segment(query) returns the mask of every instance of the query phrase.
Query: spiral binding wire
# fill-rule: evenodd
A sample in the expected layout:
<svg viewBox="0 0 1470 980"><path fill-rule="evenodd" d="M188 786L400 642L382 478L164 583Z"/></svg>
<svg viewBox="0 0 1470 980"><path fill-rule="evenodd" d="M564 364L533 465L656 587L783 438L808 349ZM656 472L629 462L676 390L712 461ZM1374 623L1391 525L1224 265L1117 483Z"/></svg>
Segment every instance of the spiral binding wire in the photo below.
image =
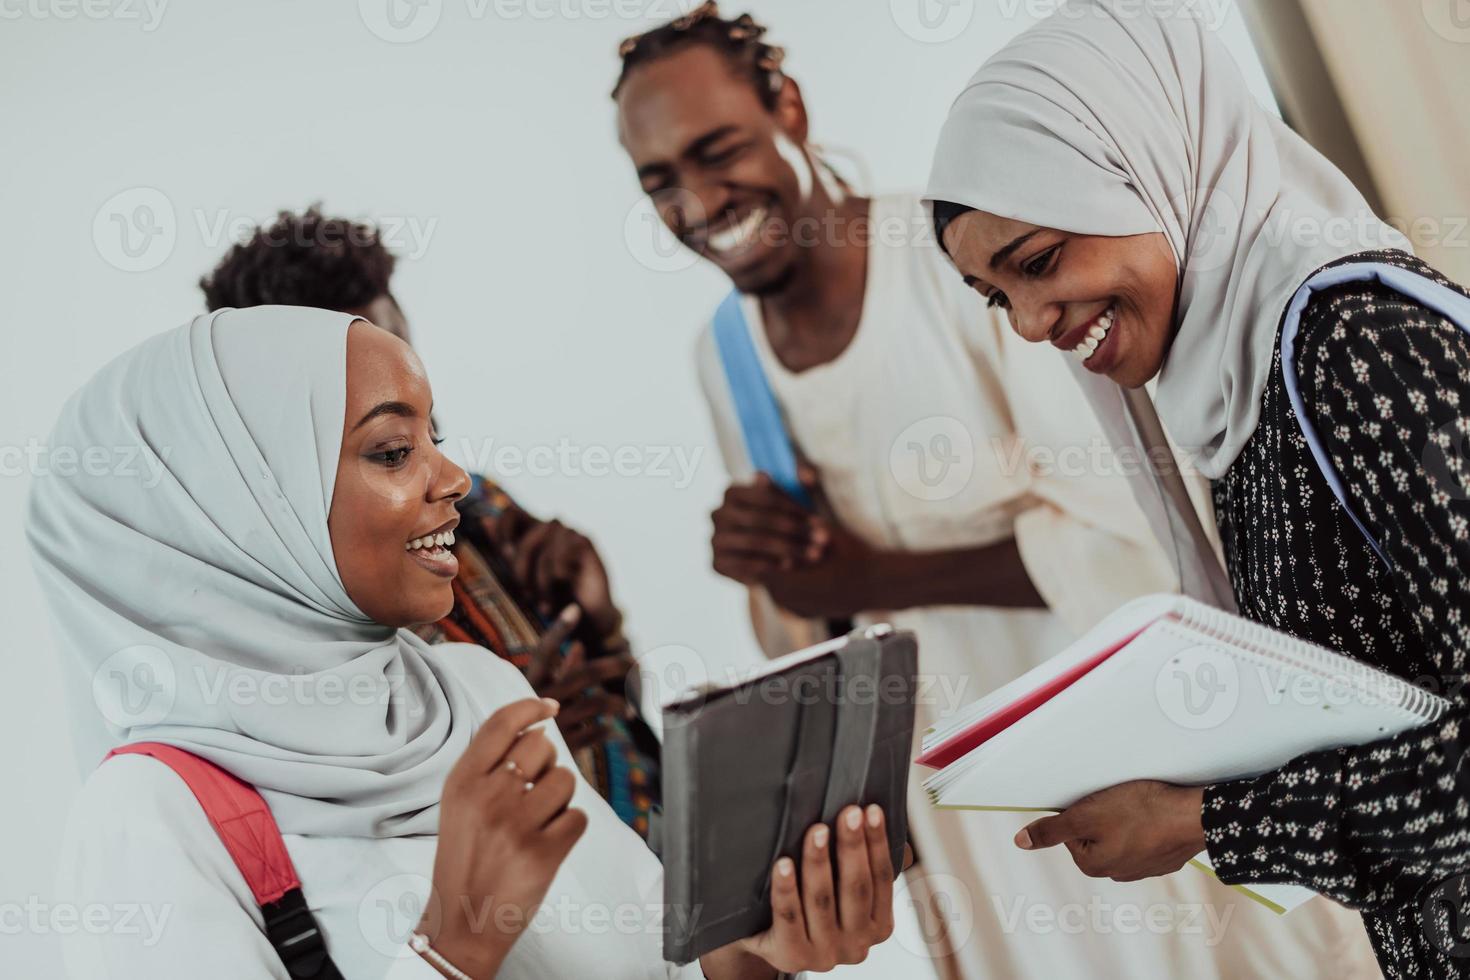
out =
<svg viewBox="0 0 1470 980"><path fill-rule="evenodd" d="M1209 638L1262 662L1308 673L1326 682L1340 681L1349 684L1361 703L1372 703L1402 711L1421 724L1429 724L1439 719L1451 705L1447 699L1409 681L1385 673L1369 665L1309 641L1299 639L1182 596L1158 622L1190 639ZM931 803L938 806L945 789L969 768L977 757L972 753L931 776L922 785ZM1389 678L1388 684L1378 682L1380 678Z"/></svg>
<svg viewBox="0 0 1470 980"><path fill-rule="evenodd" d="M1449 707L1448 700L1409 681L1388 675L1369 665L1314 643L1285 635L1261 625L1192 600L1183 599L1169 617L1176 622L1265 660L1307 672L1327 681L1347 680L1360 695L1371 698L1373 702L1400 709L1426 724L1437 720ZM1391 677L1392 687L1405 693L1399 698L1386 697L1388 686L1374 682L1376 677Z"/></svg>

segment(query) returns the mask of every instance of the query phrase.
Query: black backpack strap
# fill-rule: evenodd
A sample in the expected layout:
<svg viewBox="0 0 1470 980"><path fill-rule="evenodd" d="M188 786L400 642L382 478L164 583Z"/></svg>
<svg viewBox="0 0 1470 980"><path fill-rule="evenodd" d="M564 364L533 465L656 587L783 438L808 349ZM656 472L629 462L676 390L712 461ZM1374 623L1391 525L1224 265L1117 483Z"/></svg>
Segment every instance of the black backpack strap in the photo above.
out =
<svg viewBox="0 0 1470 980"><path fill-rule="evenodd" d="M329 957L321 931L314 916L307 905L301 890L297 888L287 892L277 901L261 907L267 938L279 956L292 980L342 980L342 976Z"/></svg>

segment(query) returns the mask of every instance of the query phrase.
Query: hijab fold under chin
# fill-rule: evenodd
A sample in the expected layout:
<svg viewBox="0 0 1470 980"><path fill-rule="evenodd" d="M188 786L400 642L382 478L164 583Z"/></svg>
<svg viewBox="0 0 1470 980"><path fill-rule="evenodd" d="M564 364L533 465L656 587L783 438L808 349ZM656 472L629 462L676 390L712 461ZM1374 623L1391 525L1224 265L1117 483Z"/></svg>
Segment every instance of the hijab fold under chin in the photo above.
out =
<svg viewBox="0 0 1470 980"><path fill-rule="evenodd" d="M35 567L52 614L81 764L89 770L117 743L148 740L172 743L211 760L262 791L284 833L380 837L436 832L442 781L479 721L449 658L410 633L373 623L351 601L337 571L328 528L345 412L348 315L294 306L213 312L149 340L112 361L67 401L49 443L53 461L63 448L88 465L52 466L33 483L26 521Z"/></svg>

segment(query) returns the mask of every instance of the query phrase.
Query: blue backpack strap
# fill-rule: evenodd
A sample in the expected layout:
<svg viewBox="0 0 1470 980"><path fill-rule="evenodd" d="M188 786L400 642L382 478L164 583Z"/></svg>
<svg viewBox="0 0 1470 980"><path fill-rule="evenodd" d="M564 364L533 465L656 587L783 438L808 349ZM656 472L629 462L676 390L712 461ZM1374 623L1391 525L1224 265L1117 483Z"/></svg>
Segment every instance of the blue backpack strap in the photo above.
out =
<svg viewBox="0 0 1470 980"><path fill-rule="evenodd" d="M1353 510L1345 487L1307 414L1301 394L1295 359L1295 348L1301 317L1313 294L1345 283L1377 281L1445 317L1470 334L1470 298L1417 273L1383 263L1365 262L1336 266L1319 272L1303 284L1290 303L1283 322L1280 346L1284 384L1296 419L1318 467L1342 507L1386 567L1393 569L1392 561Z"/></svg>
<svg viewBox="0 0 1470 980"><path fill-rule="evenodd" d="M749 459L754 468L769 475L775 484L804 507L811 509L812 502L798 475L798 464L792 441L750 335L738 292L732 292L722 302L714 315L713 330L719 354L740 424Z"/></svg>

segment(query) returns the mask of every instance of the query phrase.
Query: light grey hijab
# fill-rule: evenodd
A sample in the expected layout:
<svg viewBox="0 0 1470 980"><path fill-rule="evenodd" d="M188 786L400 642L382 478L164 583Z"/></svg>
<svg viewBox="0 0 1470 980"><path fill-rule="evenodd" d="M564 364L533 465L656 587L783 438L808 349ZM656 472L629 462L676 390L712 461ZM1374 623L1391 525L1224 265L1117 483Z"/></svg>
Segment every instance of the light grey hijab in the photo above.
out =
<svg viewBox="0 0 1470 980"><path fill-rule="evenodd" d="M1033 224L1085 235L1116 236L1163 232L1181 266L1178 333L1158 379L1156 405L1169 434L1205 477L1219 478L1237 457L1256 426L1282 315L1293 294L1314 270L1337 259L1372 248L1410 248L1404 237L1380 222L1348 179L1252 97L1230 53L1193 13L1194 3L1070 0L1051 17L1024 33L987 61L956 100L942 131L926 196Z"/></svg>
<svg viewBox="0 0 1470 980"><path fill-rule="evenodd" d="M466 692L487 654L477 648L429 647L415 635L371 622L345 593L327 531L345 412L347 315L290 306L218 311L150 339L108 364L66 402L50 441L51 470L32 485L27 524L37 573L54 619L82 763L90 769L117 743L150 740L172 743L210 760L261 790L285 833L382 837L436 832L442 781L481 719Z"/></svg>

